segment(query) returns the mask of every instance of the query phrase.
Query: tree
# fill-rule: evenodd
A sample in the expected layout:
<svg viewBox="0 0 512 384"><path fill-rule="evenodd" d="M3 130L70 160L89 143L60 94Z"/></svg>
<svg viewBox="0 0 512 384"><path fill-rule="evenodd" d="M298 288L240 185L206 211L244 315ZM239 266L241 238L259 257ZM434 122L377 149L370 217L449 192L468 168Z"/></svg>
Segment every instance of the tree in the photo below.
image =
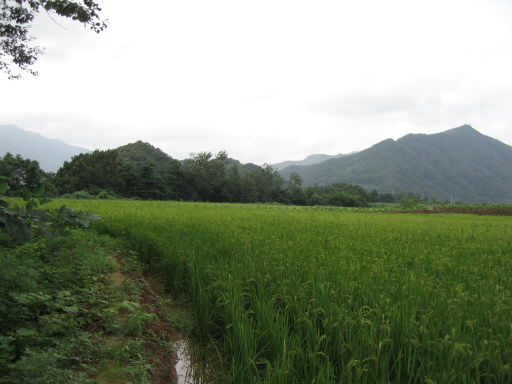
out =
<svg viewBox="0 0 512 384"><path fill-rule="evenodd" d="M289 180L287 180L288 189L287 190L289 200L292 204L297 205L306 205L306 196L304 191L302 188L303 180L301 176L296 172L291 172Z"/></svg>
<svg viewBox="0 0 512 384"><path fill-rule="evenodd" d="M358 185L354 185L346 183L335 183L329 186L320 186L316 185L312 187L308 187L305 192L308 205L327 205L351 207L361 207L368 206L368 203L370 196L364 188Z"/></svg>
<svg viewBox="0 0 512 384"><path fill-rule="evenodd" d="M0 183L8 183L10 187L9 191L9 195L16 195L21 196L21 190L25 187L31 190L40 185L45 184L49 181L49 177L46 176L44 171L40 169L39 164L36 160L24 159L19 154L15 156L8 152L7 152L3 158L0 158Z"/></svg>
<svg viewBox="0 0 512 384"><path fill-rule="evenodd" d="M253 178L257 193L257 201L265 203L266 202L282 202L283 192L282 186L284 181L279 172L270 164L264 164L261 168L250 172L249 175Z"/></svg>
<svg viewBox="0 0 512 384"><path fill-rule="evenodd" d="M183 162L183 170L192 188L193 198L195 200L215 202L220 202L229 201L227 177L227 169L228 159L226 151L220 151L215 156L210 152L201 152L197 154L192 154L191 158L187 159Z"/></svg>
<svg viewBox="0 0 512 384"><path fill-rule="evenodd" d="M63 166L57 171L55 183L60 194L71 193L84 190L91 194L95 195L102 191L112 192L116 194L122 194L125 188L125 184L121 176L121 169L122 163L118 158L118 154L116 150L112 149L103 151L96 150L90 153L84 153L74 156L70 162L64 162Z"/></svg>
<svg viewBox="0 0 512 384"><path fill-rule="evenodd" d="M101 21L98 14L101 10L98 4L91 0L74 1L70 0L0 0L0 70L6 73L9 79L21 78L21 74L13 74L11 68L13 64L34 76L38 73L31 68L37 60L38 56L44 52L43 48L30 44L35 38L29 34L29 30L36 15L42 10L49 14L53 14L68 18L88 26L97 34L106 28L106 21Z"/></svg>
<svg viewBox="0 0 512 384"><path fill-rule="evenodd" d="M378 202L379 200L379 192L375 189L373 189L369 194L369 201L372 202Z"/></svg>

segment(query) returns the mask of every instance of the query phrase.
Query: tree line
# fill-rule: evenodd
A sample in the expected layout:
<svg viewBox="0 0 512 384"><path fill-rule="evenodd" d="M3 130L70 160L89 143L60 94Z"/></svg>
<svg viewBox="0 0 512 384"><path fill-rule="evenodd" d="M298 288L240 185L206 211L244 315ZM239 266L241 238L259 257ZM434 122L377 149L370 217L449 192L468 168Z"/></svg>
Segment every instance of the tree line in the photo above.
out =
<svg viewBox="0 0 512 384"><path fill-rule="evenodd" d="M115 149L95 151L74 156L70 161L66 161L56 173L48 173L41 170L37 161L23 158L19 155L6 154L0 161L0 184L6 181L9 185L8 196L20 196L24 187L32 189L43 184L48 197L58 196L80 198L125 198L145 200L173 200L207 202L252 203L275 203L301 205L323 205L357 207L364 207L373 202L397 202L406 197L420 200L420 196L415 194L382 194L375 190L369 192L361 186L342 183L337 183L327 186L314 186L303 188L301 176L294 171L287 180L269 164L259 166L252 164L244 164L229 158L225 150L215 154L208 152L197 153L182 161L174 159L146 143L139 142Z"/></svg>

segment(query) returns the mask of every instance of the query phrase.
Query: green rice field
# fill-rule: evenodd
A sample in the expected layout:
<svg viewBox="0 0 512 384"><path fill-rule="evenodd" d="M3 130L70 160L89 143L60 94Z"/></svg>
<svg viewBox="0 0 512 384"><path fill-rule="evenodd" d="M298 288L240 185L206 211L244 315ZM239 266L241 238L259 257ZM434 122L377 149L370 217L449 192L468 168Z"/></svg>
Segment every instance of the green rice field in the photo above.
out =
<svg viewBox="0 0 512 384"><path fill-rule="evenodd" d="M264 205L238 205L198 203L79 200L64 202L72 207L89 210L102 216L102 220L92 223L93 227L112 235L126 237L148 262L157 267L170 289L190 296L200 338L206 341L216 340L221 347L222 362L218 381L227 383L512 383L512 217L441 214L392 214Z"/></svg>

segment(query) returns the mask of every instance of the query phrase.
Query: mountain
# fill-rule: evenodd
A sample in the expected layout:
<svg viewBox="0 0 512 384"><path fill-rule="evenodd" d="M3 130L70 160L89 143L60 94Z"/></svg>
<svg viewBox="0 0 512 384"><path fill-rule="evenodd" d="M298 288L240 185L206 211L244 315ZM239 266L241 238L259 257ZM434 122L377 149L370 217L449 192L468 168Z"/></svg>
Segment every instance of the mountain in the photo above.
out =
<svg viewBox="0 0 512 384"><path fill-rule="evenodd" d="M154 162L157 166L161 166L173 160L171 156L168 155L160 149L155 147L148 143L139 141L121 146L116 148L118 155L120 159L130 163L136 163L140 162L149 161Z"/></svg>
<svg viewBox="0 0 512 384"><path fill-rule="evenodd" d="M37 133L26 131L14 125L0 125L0 157L2 157L8 152L14 155L18 154L27 159L39 161L40 168L47 172L55 172L63 165L64 161L69 161L72 157L81 153L91 152L87 149L70 145L58 140L46 138Z"/></svg>
<svg viewBox="0 0 512 384"><path fill-rule="evenodd" d="M375 189L382 193L397 191L412 192L441 199L452 199L456 201L497 203L502 202L512 203L512 147L480 133L469 125L465 125L437 134L409 134L397 140L387 139L365 150L349 156L328 160L322 163L306 166L292 166L282 170L281 174L288 178L291 172L296 172L303 178L304 186L319 185L328 185L339 182L361 185L368 190Z"/></svg>
<svg viewBox="0 0 512 384"><path fill-rule="evenodd" d="M236 159L228 158L227 160L228 168L230 168L235 165L237 166L239 171L242 173L246 173L257 170L261 169L261 167L253 163L242 163Z"/></svg>
<svg viewBox="0 0 512 384"><path fill-rule="evenodd" d="M321 163L325 161L333 158L337 158L345 156L349 156L345 154L330 155L322 154L314 154L306 157L305 159L297 161L286 161L275 164L272 164L274 168L279 171L284 169L287 167L295 165L300 166L312 165L314 164Z"/></svg>

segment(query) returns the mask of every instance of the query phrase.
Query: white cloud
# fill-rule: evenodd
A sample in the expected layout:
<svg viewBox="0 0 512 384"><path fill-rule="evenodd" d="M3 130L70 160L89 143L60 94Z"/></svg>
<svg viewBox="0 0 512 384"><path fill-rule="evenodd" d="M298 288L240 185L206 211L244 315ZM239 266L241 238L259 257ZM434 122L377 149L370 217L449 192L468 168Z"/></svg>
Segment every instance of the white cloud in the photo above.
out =
<svg viewBox="0 0 512 384"><path fill-rule="evenodd" d="M366 148L387 137L398 138L410 132L434 133L468 123L483 133L512 145L512 72L512 5L503 0L445 1L437 0L421 3L402 0L358 2L338 1L262 1L251 3L236 1L215 1L171 2L160 0L144 2L109 0L102 3L104 17L110 20L109 28L99 36L67 20L56 20L62 27L42 13L32 32L48 50L35 66L41 76L13 82L0 77L0 123L8 123L77 145L102 149L114 147L141 139L161 148L175 158L186 158L190 152L227 150L230 156L245 162L269 163L302 158L312 153L345 153Z"/></svg>

